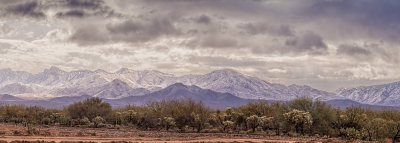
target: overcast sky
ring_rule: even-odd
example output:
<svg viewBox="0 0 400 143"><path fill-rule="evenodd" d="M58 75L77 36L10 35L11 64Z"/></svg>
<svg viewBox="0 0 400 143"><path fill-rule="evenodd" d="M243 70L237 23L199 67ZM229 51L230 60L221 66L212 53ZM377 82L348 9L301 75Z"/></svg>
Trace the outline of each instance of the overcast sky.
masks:
<svg viewBox="0 0 400 143"><path fill-rule="evenodd" d="M394 0L198 0L89 0L52 0L36 1L14 0L0 0L0 69L7 68L34 73L38 73L51 66L55 66L67 71L81 69L102 69L113 72L123 67L138 70L150 69L178 75L207 73L213 70L228 68L275 83L292 84L306 84L322 90L333 91L341 87L351 87L384 83L400 80L400 0Z"/></svg>

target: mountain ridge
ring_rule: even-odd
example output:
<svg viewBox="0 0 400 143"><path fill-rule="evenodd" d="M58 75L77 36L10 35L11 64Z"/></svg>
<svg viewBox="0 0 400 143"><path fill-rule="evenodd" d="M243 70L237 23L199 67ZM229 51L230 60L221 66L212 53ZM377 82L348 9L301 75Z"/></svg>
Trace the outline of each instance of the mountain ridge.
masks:
<svg viewBox="0 0 400 143"><path fill-rule="evenodd" d="M46 98L68 96L77 96L85 94L92 89L101 88L111 83L116 79L120 80L127 84L126 91L130 91L129 87L135 89L145 89L153 92L164 88L175 83L182 83L186 85L195 85L204 89L210 89L217 92L229 93L241 98L252 99L287 100L293 99L297 97L306 96L316 99L316 98L326 100L336 98L334 94L304 86L289 86L273 83L253 77L245 75L231 69L216 70L205 74L189 75L177 76L153 70L147 70L139 71L126 68L122 68L112 73L101 70L92 71L86 70L81 70L66 72L56 67L52 67L40 73L34 74L29 74L24 78L20 79L16 78L6 79L1 80L0 88L12 83L19 82L26 86L34 89L34 93L16 94L14 96L29 98ZM115 99L126 97L123 93L116 94L110 93L101 97ZM6 73L24 74L9 69ZM3 77L4 73L0 72L0 77ZM111 89L110 91L119 91Z"/></svg>

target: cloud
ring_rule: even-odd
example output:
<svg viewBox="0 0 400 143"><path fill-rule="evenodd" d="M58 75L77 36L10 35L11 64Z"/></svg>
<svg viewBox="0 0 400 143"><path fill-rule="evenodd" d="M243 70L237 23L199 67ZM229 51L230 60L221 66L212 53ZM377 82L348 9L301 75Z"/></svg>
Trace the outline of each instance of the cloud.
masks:
<svg viewBox="0 0 400 143"><path fill-rule="evenodd" d="M276 36L291 36L295 35L295 30L294 32L293 28L288 25L273 26L266 23L254 23L256 24L250 23L246 23L248 24L242 24L238 26L239 28L244 29L246 33L251 35L266 34L270 34Z"/></svg>
<svg viewBox="0 0 400 143"><path fill-rule="evenodd" d="M105 68L109 70L123 66L134 66L140 69L161 69L183 74L205 72L215 69L232 67L246 73L270 80L286 83L305 83L325 89L322 80L329 80L330 89L342 85L341 81L363 79L362 83L367 83L368 79L375 80L400 79L398 66L400 51L399 47L400 20L399 14L400 4L397 0L372 0L298 0L294 1L264 0L118 0L107 1L99 0L48 0L32 1L0 0L0 32L2 40L9 39L33 44L12 44L13 48L0 50L4 56L0 58L2 67L29 67L29 70L40 71L42 67L58 64L70 69L89 68Z"/></svg>
<svg viewBox="0 0 400 143"><path fill-rule="evenodd" d="M80 10L73 10L65 12L60 12L55 15L60 18L71 17L81 18L85 16L86 14L84 11Z"/></svg>
<svg viewBox="0 0 400 143"><path fill-rule="evenodd" d="M20 16L25 17L33 18L38 19L45 18L46 16L42 9L41 5L36 1L27 1L29 2L17 3L19 4L8 5L5 9L4 15Z"/></svg>
<svg viewBox="0 0 400 143"><path fill-rule="evenodd" d="M4 43L0 42L0 55L5 54L7 54L8 50L11 46L10 44L6 43Z"/></svg>
<svg viewBox="0 0 400 143"><path fill-rule="evenodd" d="M120 14L115 12L113 8L112 8L108 5L102 0L64 0L57 3L54 9L58 11L55 16L59 18L81 18L94 16L107 17L116 17L121 16Z"/></svg>
<svg viewBox="0 0 400 143"><path fill-rule="evenodd" d="M394 42L399 41L398 33L400 32L400 28L397 24L400 22L400 18L397 13L400 13L400 1L394 0L382 0L384 1L368 0L359 1L357 0L313 0L310 4L299 12L299 15L308 20L327 20L333 24L328 24L324 27L330 27L334 28L339 31L341 35L336 36L344 36L351 35L366 38L385 40L388 40ZM342 23L347 27L340 28L334 23Z"/></svg>
<svg viewBox="0 0 400 143"><path fill-rule="evenodd" d="M0 37L5 37L9 35L15 31L15 28L12 27L5 23L0 23Z"/></svg>
<svg viewBox="0 0 400 143"><path fill-rule="evenodd" d="M196 22L202 24L210 24L212 21L210 17L205 15L202 15L196 19Z"/></svg>
<svg viewBox="0 0 400 143"><path fill-rule="evenodd" d="M265 64L265 62L257 60L251 59L239 59L227 58L219 56L192 56L187 60L194 64L197 64L205 66L224 67L239 67L239 68L256 66L260 66Z"/></svg>
<svg viewBox="0 0 400 143"><path fill-rule="evenodd" d="M106 32L98 27L87 25L75 29L75 30L73 34L68 38L69 40L77 43L81 45L88 45L105 43L109 41L109 39Z"/></svg>
<svg viewBox="0 0 400 143"><path fill-rule="evenodd" d="M112 48L109 48L102 50L101 53L107 56L111 55L120 56L126 56L135 55L135 53L130 51L128 50L130 49L124 49Z"/></svg>
<svg viewBox="0 0 400 143"><path fill-rule="evenodd" d="M371 52L370 51L356 45L353 45L343 44L339 46L337 50L337 54L341 55L354 56L366 56L371 55Z"/></svg>
<svg viewBox="0 0 400 143"><path fill-rule="evenodd" d="M112 42L122 42L129 43L142 42L146 42L164 36L172 36L176 35L180 33L171 22L165 19L156 19L146 22L128 20L117 23L110 23L102 25L101 24L94 28L92 25L86 25L75 30L73 34L70 38L70 40L78 43L83 45L94 44L100 44Z"/></svg>
<svg viewBox="0 0 400 143"><path fill-rule="evenodd" d="M102 0L66 0L62 3L66 6L76 8L76 7L81 8L88 8L95 9L100 8L104 5L104 1Z"/></svg>
<svg viewBox="0 0 400 143"><path fill-rule="evenodd" d="M314 33L315 32L308 31L299 37L295 37L287 39L285 43L286 46L290 48L285 48L288 50L292 52L295 52L302 53L306 52L314 54L321 54L325 52L326 52L327 48L328 48L322 37Z"/></svg>
<svg viewBox="0 0 400 143"><path fill-rule="evenodd" d="M238 44L239 44L237 40L231 37L229 37L225 35L221 35L217 36L218 35L214 35L212 36L204 36L196 38L193 39L188 42L186 46L187 46L190 48L203 48L222 49L228 49L237 48Z"/></svg>

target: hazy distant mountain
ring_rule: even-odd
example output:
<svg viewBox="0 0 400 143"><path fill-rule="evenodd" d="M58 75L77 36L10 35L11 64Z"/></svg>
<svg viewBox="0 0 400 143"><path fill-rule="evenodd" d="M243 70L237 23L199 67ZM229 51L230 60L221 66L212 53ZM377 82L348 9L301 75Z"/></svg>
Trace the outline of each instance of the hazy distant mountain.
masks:
<svg viewBox="0 0 400 143"><path fill-rule="evenodd" d="M187 86L181 83L176 83L165 88L143 96L133 96L124 98L117 100L107 100L115 106L123 106L131 104L132 105L142 105L150 102L166 100L174 100L191 99L195 101L201 101L205 105L212 108L222 108L238 106L243 105L250 101L256 101L254 100L244 99L240 98L228 93L221 93L217 92L207 89L203 89L199 87L195 86Z"/></svg>
<svg viewBox="0 0 400 143"><path fill-rule="evenodd" d="M214 108L222 109L227 107L231 107L243 105L251 101L257 101L255 100L243 99L228 93L221 93L217 92L207 89L202 89L196 86L187 86L180 83L176 83L158 91L153 92L142 96L131 96L119 99L102 99L106 102L110 103L114 107L123 107L127 105L136 105L140 106L145 105L150 102L156 101L169 100L174 100L191 99L195 101L201 101L205 105L209 107ZM17 105L21 104L29 106L40 106L48 108L61 108L70 104L77 102L83 101L87 99L93 97L88 95L76 96L70 96L58 97L50 99L44 100L25 100L9 95L0 95L0 100L4 103Z"/></svg>
<svg viewBox="0 0 400 143"><path fill-rule="evenodd" d="M23 99L10 95L6 94L2 94L1 96L0 94L0 102L1 102L4 101L2 102L7 101L22 101Z"/></svg>
<svg viewBox="0 0 400 143"><path fill-rule="evenodd" d="M370 86L364 86L355 88L347 89L341 89L337 91L337 94L343 97L356 101L363 103L369 104L382 105L386 105L399 106L400 104L400 82L395 82L393 83Z"/></svg>
<svg viewBox="0 0 400 143"><path fill-rule="evenodd" d="M326 92L315 89L308 86L301 86L295 85L287 86L268 82L257 78L244 75L233 70L219 70L203 75L195 75L177 76L152 70L137 71L123 68L114 73L109 73L102 70L91 71L85 70L66 72L55 67L51 67L38 74L32 74L24 72L16 72L9 69L4 70L0 70L0 89L11 84L20 83L27 89L33 89L26 91L13 91L15 96L34 99L68 96L74 96L87 95L100 97L110 99L116 99L131 96L135 96L147 94L151 91L156 91L176 83L182 83L186 85L195 85L201 88L213 90L217 92L230 93L238 97L249 99L289 100L293 99L297 97L306 96L316 99L326 100L340 98L331 93ZM9 93L5 91L0 91L0 93Z"/></svg>

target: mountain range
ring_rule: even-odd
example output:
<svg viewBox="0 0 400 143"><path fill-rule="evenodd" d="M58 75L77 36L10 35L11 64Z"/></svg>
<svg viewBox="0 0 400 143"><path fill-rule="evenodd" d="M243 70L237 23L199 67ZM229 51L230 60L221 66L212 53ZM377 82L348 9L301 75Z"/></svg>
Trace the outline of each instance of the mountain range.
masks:
<svg viewBox="0 0 400 143"><path fill-rule="evenodd" d="M304 85L291 85L287 86L282 84L272 83L258 78L245 75L230 69L218 70L205 74L177 76L153 70L146 70L140 71L123 68L113 73L102 70L91 71L87 70L69 71L71 72L64 71L56 67L52 67L36 74L8 69L0 70L0 94L7 95L20 100L11 101L7 99L7 103L16 103L32 105L34 103L48 102L60 106L65 101L65 105L71 101L79 101L91 97L99 97L117 106L123 106L129 104L142 105L147 102L174 99L191 98L195 100L202 101L204 104L218 108L226 107L229 105L241 105L250 101L259 100L287 101L304 96L333 103L339 103L343 104L343 100L349 103L365 104L385 106L398 106L400 102L399 95L400 83L396 83L339 90L335 93L328 92L320 90ZM0 101L6 102L1 96Z"/></svg>

